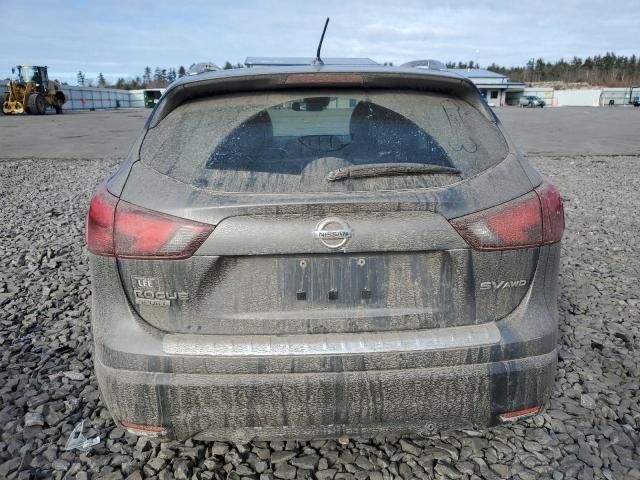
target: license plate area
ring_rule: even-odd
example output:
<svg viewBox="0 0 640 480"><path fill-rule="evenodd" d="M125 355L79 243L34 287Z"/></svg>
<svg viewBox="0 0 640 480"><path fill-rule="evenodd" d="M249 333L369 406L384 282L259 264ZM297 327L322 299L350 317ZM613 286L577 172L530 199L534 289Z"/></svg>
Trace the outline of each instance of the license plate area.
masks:
<svg viewBox="0 0 640 480"><path fill-rule="evenodd" d="M304 304L367 305L374 305L380 301L380 293L383 289L385 276L385 261L383 256L340 256L299 258L292 259L290 275L292 282L289 289L289 295L295 303Z"/></svg>

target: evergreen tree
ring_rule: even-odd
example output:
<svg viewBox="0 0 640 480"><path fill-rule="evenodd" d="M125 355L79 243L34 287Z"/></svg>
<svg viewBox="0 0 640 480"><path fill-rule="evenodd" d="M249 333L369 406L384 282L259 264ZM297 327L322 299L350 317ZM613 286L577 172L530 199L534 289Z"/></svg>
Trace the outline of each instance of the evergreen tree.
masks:
<svg viewBox="0 0 640 480"><path fill-rule="evenodd" d="M142 76L143 82L144 84L148 84L151 83L151 68L148 66L146 66L144 70L143 77Z"/></svg>
<svg viewBox="0 0 640 480"><path fill-rule="evenodd" d="M513 81L530 82L542 82L585 83L596 86L607 87L627 87L640 84L640 67L637 55L625 56L617 55L613 52L605 52L605 55L595 55L584 58L574 56L569 62L562 57L554 62L546 61L542 58L532 58L527 61L526 65L511 67L498 66L495 62L488 66L489 70L506 75ZM471 61L467 63L460 62L447 62L447 68L479 68L478 64Z"/></svg>

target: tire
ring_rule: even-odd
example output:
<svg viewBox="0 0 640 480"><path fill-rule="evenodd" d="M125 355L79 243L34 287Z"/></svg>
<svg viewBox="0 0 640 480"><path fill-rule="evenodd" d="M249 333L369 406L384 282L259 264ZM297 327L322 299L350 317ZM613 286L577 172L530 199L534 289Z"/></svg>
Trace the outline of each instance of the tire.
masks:
<svg viewBox="0 0 640 480"><path fill-rule="evenodd" d="M65 94L61 91L57 91L54 97L52 102L52 106L54 107L56 114L62 114L63 112L62 108L66 101Z"/></svg>
<svg viewBox="0 0 640 480"><path fill-rule="evenodd" d="M33 114L42 115L46 112L47 104L46 100L42 94L31 94L28 99L29 111Z"/></svg>
<svg viewBox="0 0 640 480"><path fill-rule="evenodd" d="M25 111L29 114L37 114L36 108L35 105L35 99L37 95L38 94L31 94L27 99Z"/></svg>
<svg viewBox="0 0 640 480"><path fill-rule="evenodd" d="M36 109L39 115L44 115L48 106L48 104L44 96L40 94L36 96Z"/></svg>

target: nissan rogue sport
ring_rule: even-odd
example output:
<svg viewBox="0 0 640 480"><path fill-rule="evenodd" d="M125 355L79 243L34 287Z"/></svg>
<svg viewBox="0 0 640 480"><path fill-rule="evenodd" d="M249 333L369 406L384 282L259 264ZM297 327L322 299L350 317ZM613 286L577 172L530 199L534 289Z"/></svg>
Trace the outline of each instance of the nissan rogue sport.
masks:
<svg viewBox="0 0 640 480"><path fill-rule="evenodd" d="M121 168L96 190L89 207L86 236L92 272L92 329L95 343L94 362L100 389L113 418L131 433L174 439L223 439L246 442L252 439L337 437L405 433L429 434L448 427L489 426L538 413L550 396L556 369L558 270L564 216L559 191L515 150L498 120L470 81L447 71L405 67L316 65L214 71L182 78L167 88Z"/></svg>

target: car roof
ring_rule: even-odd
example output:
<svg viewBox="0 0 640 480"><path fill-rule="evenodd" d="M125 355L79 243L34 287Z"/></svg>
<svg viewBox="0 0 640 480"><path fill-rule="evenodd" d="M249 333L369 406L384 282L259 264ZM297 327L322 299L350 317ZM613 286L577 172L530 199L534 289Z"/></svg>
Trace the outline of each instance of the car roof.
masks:
<svg viewBox="0 0 640 480"><path fill-rule="evenodd" d="M260 66L207 71L197 74L183 76L171 85L186 84L211 79L232 77L236 78L270 74L313 73L385 73L393 72L423 75L427 77L441 77L461 79L472 83L468 78L456 72L448 70L440 70L417 67L387 66L379 64L346 64L328 64L317 66L311 65L305 65Z"/></svg>
<svg viewBox="0 0 640 480"><path fill-rule="evenodd" d="M470 79L451 71L424 68L377 65L324 65L257 67L208 71L197 74L181 77L170 85L148 119L146 126L151 128L181 104L194 99L219 94L247 91L263 91L305 87L310 88L354 87L359 88L393 88L431 91L449 94L463 99L474 106L492 121L497 121L493 113L483 100L474 84ZM295 77L297 82L288 82L289 75ZM356 84L348 80L360 79L362 83ZM321 80L317 82L312 79Z"/></svg>

